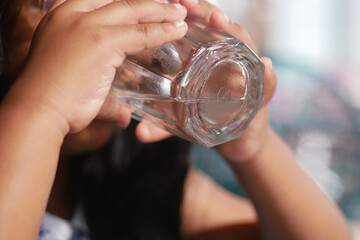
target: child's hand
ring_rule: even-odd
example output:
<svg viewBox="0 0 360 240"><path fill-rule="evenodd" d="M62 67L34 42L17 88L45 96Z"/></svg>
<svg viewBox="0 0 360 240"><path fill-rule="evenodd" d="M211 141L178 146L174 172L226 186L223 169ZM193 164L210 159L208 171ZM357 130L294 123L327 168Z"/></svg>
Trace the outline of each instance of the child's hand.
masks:
<svg viewBox="0 0 360 240"><path fill-rule="evenodd" d="M277 77L275 72L272 68L271 60L267 58L261 58L265 65L265 86L264 101L263 105L242 136L238 139L218 146L217 148L222 155L228 160L234 162L244 161L252 158L260 151L266 142L269 129L267 109L267 105L275 91L277 81ZM240 25L233 23L221 12L215 7L206 1L200 0L198 3L193 0L175 0L172 2L179 2L187 8L189 14L195 15L227 32L245 42L253 51L257 53L256 47L249 35Z"/></svg>
<svg viewBox="0 0 360 240"><path fill-rule="evenodd" d="M237 139L227 143L217 146L217 148L222 155L229 161L236 162L240 162L252 159L260 152L267 143L268 135L270 128L268 121L268 104L275 92L277 81L277 76L275 72L272 68L272 64L270 59L266 58L261 58L265 65L265 83L264 102L261 108L252 121L241 137Z"/></svg>
<svg viewBox="0 0 360 240"><path fill-rule="evenodd" d="M34 108L41 109L58 119L58 125L66 132L70 131L75 132L82 130L95 118L102 106L109 91L117 67L121 65L127 54L133 54L143 49L157 47L165 43L177 40L185 35L188 26L183 22L187 10L179 5L171 4L164 4L151 0L116 1L110 0L58 0L43 19L36 31L25 68L12 90L25 101L30 101ZM128 118L130 114L120 111L118 122L126 122L123 118Z"/></svg>

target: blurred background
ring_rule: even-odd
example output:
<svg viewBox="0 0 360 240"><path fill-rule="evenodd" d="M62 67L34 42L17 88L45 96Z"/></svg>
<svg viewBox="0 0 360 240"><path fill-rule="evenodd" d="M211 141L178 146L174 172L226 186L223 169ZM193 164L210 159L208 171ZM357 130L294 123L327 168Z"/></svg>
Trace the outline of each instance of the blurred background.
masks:
<svg viewBox="0 0 360 240"><path fill-rule="evenodd" d="M241 24L248 30L259 48L261 56L269 56L273 61L274 67L278 74L279 80L277 92L270 105L271 124L276 130L292 147L301 165L331 199L339 205L347 217L356 240L360 240L360 0L355 0L209 0L226 13L232 20ZM243 195L230 169L220 157L212 150L194 146L192 157L196 166L206 172L228 189L236 193Z"/></svg>

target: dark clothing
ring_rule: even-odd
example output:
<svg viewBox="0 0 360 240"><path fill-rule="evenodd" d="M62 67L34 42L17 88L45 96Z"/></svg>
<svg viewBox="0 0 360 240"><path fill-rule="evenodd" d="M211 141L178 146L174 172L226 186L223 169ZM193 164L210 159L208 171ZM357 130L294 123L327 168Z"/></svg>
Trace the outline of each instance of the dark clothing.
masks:
<svg viewBox="0 0 360 240"><path fill-rule="evenodd" d="M137 141L134 135L135 124L134 120L127 130L119 129L110 143L100 151L90 154L84 159L82 169L83 175L80 182L81 198L92 239L104 240L108 239L137 240L149 239L160 240L181 239L180 232L180 210L183 193L183 187L188 167L188 155L190 144L178 138L173 138L153 144L143 144Z"/></svg>

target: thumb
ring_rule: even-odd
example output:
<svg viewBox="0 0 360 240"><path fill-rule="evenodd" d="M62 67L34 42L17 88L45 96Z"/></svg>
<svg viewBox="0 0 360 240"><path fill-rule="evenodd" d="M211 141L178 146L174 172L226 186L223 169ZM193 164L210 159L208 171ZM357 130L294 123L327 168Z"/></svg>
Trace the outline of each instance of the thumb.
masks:
<svg viewBox="0 0 360 240"><path fill-rule="evenodd" d="M139 123L136 128L135 133L138 140L144 143L150 143L160 141L172 136L172 134L160 128L150 124L143 121Z"/></svg>
<svg viewBox="0 0 360 240"><path fill-rule="evenodd" d="M272 60L266 57L262 57L261 59L263 62L265 66L265 77L264 101L264 105L267 105L274 95L276 90L277 82L277 75L275 71L272 67Z"/></svg>
<svg viewBox="0 0 360 240"><path fill-rule="evenodd" d="M116 122L118 126L123 128L127 127L130 123L131 119L131 111L124 105L122 103L115 99L115 97L111 95L108 95L96 118L100 120L104 120L109 121Z"/></svg>

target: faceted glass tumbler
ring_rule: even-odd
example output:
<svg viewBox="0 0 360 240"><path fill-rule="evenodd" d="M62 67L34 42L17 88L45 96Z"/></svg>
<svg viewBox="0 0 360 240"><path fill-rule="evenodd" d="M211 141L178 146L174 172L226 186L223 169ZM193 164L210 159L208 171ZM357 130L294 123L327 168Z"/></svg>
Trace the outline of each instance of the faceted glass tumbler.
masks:
<svg viewBox="0 0 360 240"><path fill-rule="evenodd" d="M264 79L264 65L254 52L241 41L196 17L189 16L185 19L189 27L188 33L181 39L154 49L143 51L128 57L117 71L110 94L124 104L132 111L135 119L148 121L178 136L207 147L211 147L237 138L241 135L263 103Z"/></svg>

